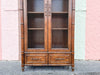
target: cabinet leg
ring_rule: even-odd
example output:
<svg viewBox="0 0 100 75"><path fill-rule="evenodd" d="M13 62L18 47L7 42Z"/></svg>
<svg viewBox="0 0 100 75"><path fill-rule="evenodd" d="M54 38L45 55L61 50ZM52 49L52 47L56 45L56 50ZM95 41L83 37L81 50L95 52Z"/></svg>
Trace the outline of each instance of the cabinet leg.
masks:
<svg viewBox="0 0 100 75"><path fill-rule="evenodd" d="M74 71L74 65L72 65L72 71Z"/></svg>
<svg viewBox="0 0 100 75"><path fill-rule="evenodd" d="M69 69L69 66L65 66L66 69Z"/></svg>
<svg viewBox="0 0 100 75"><path fill-rule="evenodd" d="M22 68L22 72L24 72L24 68Z"/></svg>
<svg viewBox="0 0 100 75"><path fill-rule="evenodd" d="M22 71L24 71L24 65L22 65Z"/></svg>

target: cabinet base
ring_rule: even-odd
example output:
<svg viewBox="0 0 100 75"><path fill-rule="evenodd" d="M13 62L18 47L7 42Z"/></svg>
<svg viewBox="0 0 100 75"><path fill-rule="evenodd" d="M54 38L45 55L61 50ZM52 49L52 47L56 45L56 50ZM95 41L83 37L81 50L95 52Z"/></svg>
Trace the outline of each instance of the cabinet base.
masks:
<svg viewBox="0 0 100 75"><path fill-rule="evenodd" d="M22 72L24 72L24 68L22 68Z"/></svg>
<svg viewBox="0 0 100 75"><path fill-rule="evenodd" d="M22 71L23 73L25 68L23 67L22 67ZM71 67L72 71L74 71L74 67ZM69 69L69 67L68 65L66 69Z"/></svg>
<svg viewBox="0 0 100 75"><path fill-rule="evenodd" d="M74 71L74 65L72 65L72 71Z"/></svg>
<svg viewBox="0 0 100 75"><path fill-rule="evenodd" d="M24 65L22 65L22 72L24 72Z"/></svg>

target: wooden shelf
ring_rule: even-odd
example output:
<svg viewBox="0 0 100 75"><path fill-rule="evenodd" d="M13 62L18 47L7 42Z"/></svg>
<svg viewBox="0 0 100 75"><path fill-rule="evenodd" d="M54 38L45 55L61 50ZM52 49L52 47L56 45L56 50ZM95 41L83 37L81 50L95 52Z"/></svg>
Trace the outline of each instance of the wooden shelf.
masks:
<svg viewBox="0 0 100 75"><path fill-rule="evenodd" d="M28 30L44 30L44 28L28 28ZM52 28L52 30L68 30L68 28Z"/></svg>
<svg viewBox="0 0 100 75"><path fill-rule="evenodd" d="M68 30L68 28L52 28L52 30Z"/></svg>
<svg viewBox="0 0 100 75"><path fill-rule="evenodd" d="M68 12L52 12L52 14L68 14Z"/></svg>
<svg viewBox="0 0 100 75"><path fill-rule="evenodd" d="M44 14L44 12L35 12L29 11L28 14Z"/></svg>
<svg viewBox="0 0 100 75"><path fill-rule="evenodd" d="M44 30L44 28L28 28L28 30Z"/></svg>
<svg viewBox="0 0 100 75"><path fill-rule="evenodd" d="M59 50L57 49L62 50L68 50L68 48L52 48L52 50Z"/></svg>
<svg viewBox="0 0 100 75"><path fill-rule="evenodd" d="M43 50L45 48L28 48L28 50L38 50L36 49L40 50Z"/></svg>
<svg viewBox="0 0 100 75"><path fill-rule="evenodd" d="M36 12L28 11L28 14L44 14L44 12ZM68 12L52 12L52 14L68 14Z"/></svg>

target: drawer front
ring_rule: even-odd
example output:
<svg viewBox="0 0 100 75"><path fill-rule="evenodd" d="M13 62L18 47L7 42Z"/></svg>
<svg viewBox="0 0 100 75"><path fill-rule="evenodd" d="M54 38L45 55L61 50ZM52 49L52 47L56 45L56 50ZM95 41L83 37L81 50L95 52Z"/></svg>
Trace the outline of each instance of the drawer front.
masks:
<svg viewBox="0 0 100 75"><path fill-rule="evenodd" d="M71 55L69 54L49 54L49 64L70 64L71 62Z"/></svg>
<svg viewBox="0 0 100 75"><path fill-rule="evenodd" d="M26 54L25 57L25 64L47 64L47 54Z"/></svg>

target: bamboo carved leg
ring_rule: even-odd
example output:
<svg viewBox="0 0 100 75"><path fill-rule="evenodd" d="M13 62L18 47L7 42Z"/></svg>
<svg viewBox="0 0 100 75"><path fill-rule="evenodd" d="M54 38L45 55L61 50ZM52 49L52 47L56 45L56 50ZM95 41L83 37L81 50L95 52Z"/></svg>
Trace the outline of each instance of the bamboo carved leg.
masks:
<svg viewBox="0 0 100 75"><path fill-rule="evenodd" d="M71 68L72 66L72 71L74 71L74 54L72 52L72 65Z"/></svg>
<svg viewBox="0 0 100 75"><path fill-rule="evenodd" d="M74 35L75 23L75 0L72 0L72 29L71 27L72 31L71 33L72 39L71 45L72 44L71 46L72 48L71 47L72 51L72 71L74 71Z"/></svg>
<svg viewBox="0 0 100 75"><path fill-rule="evenodd" d="M24 48L24 19L23 14L24 16L23 11L23 0L20 0L20 15L21 23L20 21L21 25L21 63L22 71L24 71L24 66L25 62L24 59L25 61Z"/></svg>
<svg viewBox="0 0 100 75"><path fill-rule="evenodd" d="M22 64L21 62L22 71L24 71L24 54L21 55L22 59Z"/></svg>

